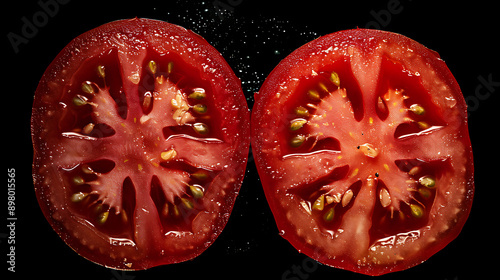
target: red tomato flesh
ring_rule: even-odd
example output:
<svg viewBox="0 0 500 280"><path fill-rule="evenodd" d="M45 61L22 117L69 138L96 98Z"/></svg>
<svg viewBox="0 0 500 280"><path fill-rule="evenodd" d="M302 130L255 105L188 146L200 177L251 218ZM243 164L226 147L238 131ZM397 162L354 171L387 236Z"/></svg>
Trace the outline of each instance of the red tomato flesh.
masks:
<svg viewBox="0 0 500 280"><path fill-rule="evenodd" d="M299 48L282 61L268 77L255 97L256 101L252 114L252 144L257 166L269 204L282 235L299 251L325 264L369 275L378 275L409 268L424 261L441 249L458 235L470 211L474 189L472 152L468 133L465 102L457 82L437 53L402 35L381 31L358 29L334 33L315 40Z"/></svg>
<svg viewBox="0 0 500 280"><path fill-rule="evenodd" d="M220 54L201 37L181 27L160 21L137 18L109 23L81 35L66 46L46 70L36 91L32 116L32 136L34 148L33 178L39 203L48 221L65 242L83 257L102 265L113 268L135 270L192 259L206 249L221 232L227 221L244 176L249 146L249 112L239 81Z"/></svg>

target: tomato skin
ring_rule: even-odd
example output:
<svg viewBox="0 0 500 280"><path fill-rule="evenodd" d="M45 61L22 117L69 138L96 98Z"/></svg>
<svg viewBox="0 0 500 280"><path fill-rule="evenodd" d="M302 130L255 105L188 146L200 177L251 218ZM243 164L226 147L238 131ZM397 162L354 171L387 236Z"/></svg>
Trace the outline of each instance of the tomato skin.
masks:
<svg viewBox="0 0 500 280"><path fill-rule="evenodd" d="M331 266L369 275L379 275L406 269L421 263L439 251L458 236L470 212L474 190L473 158L467 125L467 108L458 83L437 53L402 35L376 30L357 29L337 32L319 38L297 49L284 59L270 74L255 97L256 102L252 111L252 142L253 152L266 197L282 236L290 242L297 250L322 263ZM323 224L310 217L314 210L314 199L302 204L298 203L300 196L294 188L314 189L315 182L328 176L341 160L329 155L318 150L309 154L306 148L295 153L309 156L313 162L298 159L285 163L294 153L289 141L291 130L287 127L296 116L290 110L297 104L312 111L324 102L298 95L306 80L314 80L330 62L340 69L346 64L344 71L353 73L362 96L353 96L348 104L354 104L356 122L337 116L335 124L343 129L362 127L368 116L377 116L376 110L355 99L365 99L367 94L379 89L378 81L385 79L381 65L402 65L403 70L417 76L418 86L427 90L422 95L431 96L429 105L437 105L438 109L426 115L437 114L449 129L450 136L443 136L443 145L455 147L446 152L453 163L449 183L451 196L443 200L436 194L435 203L427 205L429 222L422 228L414 228L419 235L407 244L389 249L357 238L344 240L344 245L340 245L343 233L325 229ZM380 261L382 256L369 260L375 255L357 248L365 241L374 251L382 248L386 254L401 255L387 262ZM410 152L416 140L407 144L406 140L392 142L395 146L405 144L398 152L401 159L416 159L420 157ZM378 192L365 190L362 195L367 204L380 210ZM372 219L364 217L359 223L372 228ZM348 227L347 211L339 223ZM443 211L437 210L437 200L443 201ZM365 179L376 178L358 175L365 185ZM338 139L343 153L344 138ZM390 143L386 143L380 150L387 150ZM389 178L383 181L387 186L392 182ZM358 170L349 169L349 173L358 174ZM446 89L446 94L441 94L438 88ZM308 191L307 196L320 192L321 188L317 192ZM366 209L367 215L374 215L372 210ZM309 107L305 106L306 101L314 104ZM357 165L346 158L347 164ZM410 253L413 246L418 253ZM343 76L339 74L341 88ZM359 202L355 207L363 209ZM351 213L349 217L360 217ZM341 205L335 207L335 214ZM330 98L325 94L323 100Z"/></svg>
<svg viewBox="0 0 500 280"><path fill-rule="evenodd" d="M34 152L33 167L33 179L38 202L45 216L58 235L77 253L94 262L107 267L126 270L139 270L161 265L185 261L196 257L211 245L226 225L244 176L249 146L249 111L242 91L240 82L219 52L200 36L182 27L161 21L136 18L111 22L78 36L63 49L49 66L42 77L36 90L31 119L31 129ZM120 233L107 233L100 230L104 227L85 217L86 213L68 199L74 191L68 184L67 174L93 158L118 159L122 154L114 155L99 150L90 144L82 144L79 151L66 146L61 133L68 133L65 129L81 120L67 121L73 113L68 91L81 90L78 74L81 67L96 57L102 57L123 67L116 75L124 77L114 84L122 83L121 93L125 92L128 110L127 117L121 116L123 126L136 123L143 114L137 92L145 82L140 84L131 73L148 73L141 66L143 60L151 56L159 59L170 56L176 59L175 69L193 69L198 76L190 77L206 84L214 95L210 97L209 112L218 122L219 131L210 130L210 135L220 140L197 140L190 143L203 143L218 150L213 143L223 142L227 149L219 153L221 160L204 188L203 198L191 198L193 202L186 202L186 208L194 208L200 214L194 218L187 215L193 234L172 230L168 231L159 218L164 197L154 198L154 190L130 188L135 180L158 185L162 174L140 174L144 170L159 170L158 160L147 168L142 161L135 170L124 171L131 177L121 182L125 185L122 190L129 198L123 200L123 209L129 207L128 215L122 214L125 225ZM197 154L185 161L190 169L182 173L184 177L196 170L209 170L215 165L210 161L205 162L202 155ZM139 155L151 151L159 153L145 158L159 158L161 152L154 147L130 153ZM118 139L120 125L115 124L110 126L116 131L114 135L105 134L104 139ZM117 151L126 153L130 150L127 145L108 144L108 149L115 146ZM115 160L115 167L122 163L127 169L135 159ZM69 152L81 155L70 163L64 156ZM181 145L179 138L169 135L167 140L177 145ZM146 139L154 126L143 130ZM159 140L166 131L154 131ZM190 130L189 140L200 136ZM202 179L197 179L190 175L189 180L201 183ZM102 88L114 87L109 80ZM171 72L164 63L162 72ZM165 111L165 119L174 112ZM179 79L178 84L185 83L187 79ZM198 149L204 145L192 145L190 146ZM210 205L204 200L212 200L214 205ZM106 78L114 74L106 72ZM118 111L123 104L117 103ZM178 205L174 210L179 213ZM175 202L180 205L178 197Z"/></svg>

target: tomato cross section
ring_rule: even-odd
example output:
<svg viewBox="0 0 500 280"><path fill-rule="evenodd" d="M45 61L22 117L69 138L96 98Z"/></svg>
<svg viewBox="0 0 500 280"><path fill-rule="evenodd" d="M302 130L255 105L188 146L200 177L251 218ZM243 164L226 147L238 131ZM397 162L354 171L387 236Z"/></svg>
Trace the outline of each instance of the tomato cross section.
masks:
<svg viewBox="0 0 500 280"><path fill-rule="evenodd" d="M367 274L376 275L410 267L424 260L445 245L457 234L468 213L472 196L472 157L465 121L465 105L461 93L449 72L435 54L417 43L397 34L366 30L350 30L324 36L298 49L280 63L270 75L256 96L257 103L252 114L252 142L259 172L274 216L285 237L299 250L326 264Z"/></svg>

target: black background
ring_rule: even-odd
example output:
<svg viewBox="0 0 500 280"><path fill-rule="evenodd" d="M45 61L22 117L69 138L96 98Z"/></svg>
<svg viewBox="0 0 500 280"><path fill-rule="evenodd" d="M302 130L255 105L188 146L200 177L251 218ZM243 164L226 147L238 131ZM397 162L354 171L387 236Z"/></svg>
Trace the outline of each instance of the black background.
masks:
<svg viewBox="0 0 500 280"><path fill-rule="evenodd" d="M286 271L292 271L288 279L369 279L370 277L333 268L312 262L304 255L297 252L287 241L280 237L267 203L251 155L247 169L247 173L227 226L212 246L194 260L137 272L124 272L111 270L88 261L73 252L55 233L42 215L36 200L31 179L32 152L29 129L32 100L37 84L45 69L60 50L75 37L86 31L108 22L124 18L143 17L158 19L181 25L198 33L221 52L241 80L250 108L253 104L253 96L274 66L296 48L317 37L340 30L370 26L403 34L438 52L455 76L470 106L469 129L474 152L476 191L472 212L460 236L441 251L424 263L406 271L384 275L380 279L421 279L462 280L496 275L499 247L498 235L499 207L498 153L499 101L500 86L483 87L477 96L476 89L482 85L481 79L500 82L499 28L497 7L493 1L449 1L439 4L434 1L387 0L379 1L280 1L230 0L189 2L173 1L73 1L59 5L58 11L39 26L34 35L15 52L6 35L11 32L21 35L24 17L32 21L35 14L43 10L37 1L18 1L4 6L2 33L3 72L0 89L4 99L2 125L4 144L3 161L7 168L15 168L16 180L16 273L7 272L7 220L2 218L0 230L1 275L6 275L8 279L28 279L44 277L48 279L103 279L107 280L178 279L281 279ZM2 217L7 215L7 198L0 202ZM294 267L302 270L302 274L293 274ZM7 196L7 183L0 195Z"/></svg>

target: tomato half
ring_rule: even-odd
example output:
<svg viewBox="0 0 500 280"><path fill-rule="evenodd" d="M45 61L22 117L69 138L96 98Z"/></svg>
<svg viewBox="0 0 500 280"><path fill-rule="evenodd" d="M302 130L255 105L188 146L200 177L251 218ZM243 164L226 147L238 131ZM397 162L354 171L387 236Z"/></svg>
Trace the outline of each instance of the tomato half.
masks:
<svg viewBox="0 0 500 280"><path fill-rule="evenodd" d="M160 21L138 18L108 23L83 34L70 42L47 68L36 90L32 114L32 137L34 149L33 178L40 207L53 228L67 244L83 257L102 265L118 269L135 270L192 259L212 244L225 226L242 182L246 166L249 146L249 112L240 82L222 56L200 36L179 26Z"/></svg>
<svg viewBox="0 0 500 280"><path fill-rule="evenodd" d="M472 150L468 134L466 105L458 84L437 53L402 35L374 30L358 29L339 32L321 37L299 48L282 61L270 74L255 97L256 101L252 114L252 143L254 156L268 201L282 235L298 250L324 264L365 274L376 275L405 269L421 263L440 250L458 235L469 214L474 191Z"/></svg>

